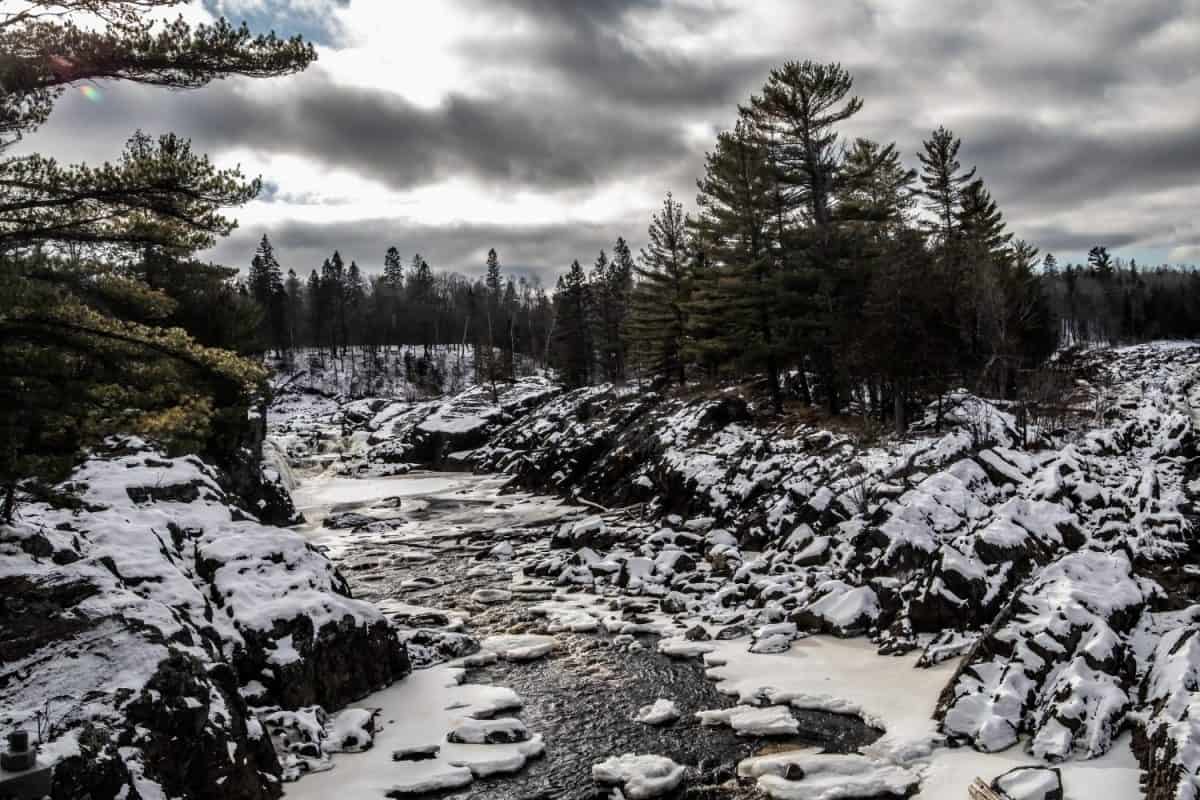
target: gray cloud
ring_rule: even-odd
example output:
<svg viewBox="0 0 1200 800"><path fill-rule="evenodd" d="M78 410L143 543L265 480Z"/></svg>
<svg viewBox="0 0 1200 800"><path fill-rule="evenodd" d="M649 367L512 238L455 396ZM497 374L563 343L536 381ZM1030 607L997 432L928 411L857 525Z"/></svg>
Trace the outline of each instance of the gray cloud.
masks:
<svg viewBox="0 0 1200 800"><path fill-rule="evenodd" d="M715 129L732 122L736 105L760 85L770 66L794 57L842 61L855 75L866 109L844 132L897 142L912 164L923 136L943 122L963 138L963 161L977 165L1017 233L1045 249L1076 251L1096 242L1163 252L1194 243L1186 237L1200 188L1200 108L1192 101L1197 85L1197 0L1099 4L1074 0L1015 0L1000 9L982 0L909 9L900 25L884 0L777 6L762 41L787 42L768 49L756 39L742 47L682 49L668 36L648 34L645 19L668 14L675 27L700 35L738 22L746 7L741 3L662 0L458 0L474 13L518 21L485 40L465 42L458 53L480 65L479 83L428 110L388 91L336 87L319 68L272 85L272 92L249 94L230 81L187 96L125 86L108 90L106 103L98 106L76 98L64 102L35 144L62 157L111 157L133 118L148 130L173 129L194 137L198 147L218 153L234 148L297 154L323 166L344 168L404 189L463 175L504 189L570 193L577 198L634 178L653 180L690 202L705 143L686 136L700 124ZM550 268L618 234L573 235L568 226L512 233L513 249L538 269ZM500 237L503 230L469 227L411 230L449 249L448 261L467 263L453 237ZM287 231L306 238L328 232L322 251L338 246L334 229L293 227ZM256 19L284 18L292 0L268 0ZM312 201L281 184L271 198L279 207ZM1188 199L1173 208L1154 198L1169 189ZM339 231L364 238L378 221ZM640 230L650 209L629 209ZM331 47L337 47L336 30L326 26ZM1103 221L1122 219L1119 230Z"/></svg>
<svg viewBox="0 0 1200 800"><path fill-rule="evenodd" d="M72 98L55 111L54 124L65 148L80 128L109 129L114 135L97 137L108 144L129 133L127 119L136 119L147 129L176 129L190 136L204 149L220 151L237 147L303 156L324 164L348 168L398 189L409 189L451 177L469 175L489 183L562 189L590 186L688 155L690 151L677 130L624 110L564 106L553 98L522 97L483 99L452 95L433 110L421 108L394 94L380 90L337 86L318 66L280 86L278 93L265 97L238 92L234 81L216 84L201 92L164 94L145 87L112 85L103 108Z"/></svg>
<svg viewBox="0 0 1200 800"><path fill-rule="evenodd" d="M496 4L473 0L478 7L494 11L498 5L526 18L530 30L515 47L513 42L481 39L464 42L461 52L474 54L484 60L498 58L518 62L562 81L587 102L615 102L648 110L710 108L736 103L764 76L776 59L772 57L706 53L684 54L673 51L671 41L651 41L630 34L628 15L632 12L664 9L661 0L610 0L570 2L551 0L509 0ZM716 6L671 8L673 18L687 27L706 29L719 24L734 13L733 7Z"/></svg>

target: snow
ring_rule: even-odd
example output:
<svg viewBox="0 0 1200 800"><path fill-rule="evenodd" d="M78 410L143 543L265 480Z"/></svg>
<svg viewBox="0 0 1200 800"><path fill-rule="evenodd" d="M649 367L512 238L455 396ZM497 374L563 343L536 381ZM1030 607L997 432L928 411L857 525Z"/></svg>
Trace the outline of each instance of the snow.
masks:
<svg viewBox="0 0 1200 800"><path fill-rule="evenodd" d="M742 736L772 736L795 735L799 729L798 723L785 706L758 707L743 705L738 705L731 708L702 711L695 713L702 726L727 725Z"/></svg>
<svg viewBox="0 0 1200 800"><path fill-rule="evenodd" d="M1040 768L1018 768L1013 771L1000 776L994 782L995 787L1013 800L1052 800L1061 789L1060 781L1055 770Z"/></svg>
<svg viewBox="0 0 1200 800"><path fill-rule="evenodd" d="M905 768L876 761L860 755L842 755L818 754L813 751L803 750L746 759L738 764L738 776L757 779L757 787L769 797L779 800L841 800L845 798L874 798L884 795L906 796L919 782L918 774Z"/></svg>
<svg viewBox="0 0 1200 800"><path fill-rule="evenodd" d="M406 475L393 478L380 478L369 480L350 478L329 478L319 481L303 482L293 494L297 509L303 512L321 508L344 505L363 504L389 497L400 497L449 493L465 486L468 482L444 475L424 477Z"/></svg>
<svg viewBox="0 0 1200 800"><path fill-rule="evenodd" d="M227 662L253 638L267 651L266 665L290 666L307 655L306 647L283 632L296 625L320 636L327 625L354 627L382 626L386 620L374 606L348 597L332 563L296 532L261 524L233 505L216 480L214 471L195 456L171 458L139 439L111 440L112 452L92 454L69 478L80 499L80 509L56 508L37 502L23 503L17 524L5 527L0 547L0 577L28 582L39 591L75 586L82 590L64 611L81 626L81 635L7 661L9 679L0 692L0 726L30 726L35 715L49 706L59 732L90 722L114 738L125 724L125 706L138 700L164 661L174 653L192 657L207 671ZM181 708L208 708L208 723L231 736L229 710L219 689L204 677L197 693L179 697ZM161 794L146 771L141 747L155 732L147 731L121 750L145 797ZM42 536L59 558L34 559L21 545ZM251 696L262 697L272 682L265 674L246 686ZM259 723L251 718L247 728L259 731Z"/></svg>
<svg viewBox="0 0 1200 800"><path fill-rule="evenodd" d="M681 637L671 637L658 640L658 651L668 656L676 658L695 658L714 651L717 647L714 643L706 641L690 641Z"/></svg>
<svg viewBox="0 0 1200 800"><path fill-rule="evenodd" d="M508 661L519 662L536 660L549 654L556 649L557 643L553 637L533 634L515 634L488 637L479 642L483 650L493 652L500 658Z"/></svg>
<svg viewBox="0 0 1200 800"><path fill-rule="evenodd" d="M824 619L836 628L845 629L862 621L872 619L879 614L879 606L875 593L870 587L850 587L839 581L824 584L818 588L818 592L826 592L822 598L808 606L809 612Z"/></svg>
<svg viewBox="0 0 1200 800"><path fill-rule="evenodd" d="M447 741L462 744L486 744L518 742L527 740L529 735L524 723L517 718L506 717L502 718L480 720L476 719L463 720L447 734Z"/></svg>
<svg viewBox="0 0 1200 800"><path fill-rule="evenodd" d="M416 672L388 688L363 698L362 705L379 709L373 748L365 752L338 755L330 771L310 774L284 787L287 800L323 800L329 797L364 798L381 797L390 792L413 795L469 785L476 777L518 770L545 749L541 737L534 733L526 741L503 744L463 744L445 740L451 730L484 730L490 722L474 718L501 708L516 695L501 687L461 683L462 669L442 664ZM395 760L393 754L417 751L435 756L420 760ZM503 728L510 723L497 722Z"/></svg>
<svg viewBox="0 0 1200 800"><path fill-rule="evenodd" d="M1109 367L1119 377L1115 410L1094 430L1051 448L1022 451L1014 417L1005 409L961 391L950 396L947 433L916 432L910 441L863 450L844 436L801 426L769 436L747 425L705 423L714 400L668 401L645 412L660 447L629 478L630 497L647 501L641 522L587 512L561 526L551 552L518 538L493 537L494 554L546 583L530 585L540 632L609 630L616 646L636 646L629 634L659 632L662 654L704 659L710 679L740 703L701 719L757 731L788 731L792 708L855 714L886 733L852 760L817 754L803 781L773 772L756 776L762 790L780 797L840 797L922 777L918 798L961 797L975 777L993 778L1011 767L1060 761L1068 798L1139 795L1125 726L1142 722L1174 743L1185 775L1200 767L1191 619L1173 631L1163 623L1161 591L1138 575L1144 563L1182 561L1190 545L1183 480L1194 434L1184 395L1196 367L1163 361L1193 350L1149 347L1116 352ZM593 386L550 401L471 455L485 469L505 468L563 492L576 489L577 464L568 461L576 443L601 440L616 430L603 413L581 422L580 404L642 413L641 398ZM553 636L532 640L523 634L484 645L502 658L540 657L553 649ZM668 604L670 614L623 614L584 606L587 594ZM661 515L667 499L654 493L666 484L687 486L690 520ZM695 625L743 633L740 640L691 641L680 634ZM878 637L874 642L806 636L817 631ZM765 542L760 553L741 552L739 537ZM540 598L552 583L571 591ZM684 529L697 532L692 543L675 537ZM597 472L615 465L601 457Z"/></svg>
<svg viewBox="0 0 1200 800"><path fill-rule="evenodd" d="M638 722L653 726L664 725L679 719L680 713L675 703L667 699L659 698L653 704L641 707L634 718Z"/></svg>
<svg viewBox="0 0 1200 800"><path fill-rule="evenodd" d="M627 754L614 756L592 767L593 780L599 785L620 787L623 794L629 800L647 800L665 795L679 787L683 781L685 768L665 757L654 755Z"/></svg>

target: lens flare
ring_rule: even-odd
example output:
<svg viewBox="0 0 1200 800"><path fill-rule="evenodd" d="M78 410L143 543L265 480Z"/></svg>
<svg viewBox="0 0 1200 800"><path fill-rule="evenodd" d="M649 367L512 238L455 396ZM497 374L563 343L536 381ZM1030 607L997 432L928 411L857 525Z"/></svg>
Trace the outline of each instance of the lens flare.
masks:
<svg viewBox="0 0 1200 800"><path fill-rule="evenodd" d="M102 94L100 90L91 86L83 86L81 89L82 94L89 100L93 102L101 102L102 98Z"/></svg>

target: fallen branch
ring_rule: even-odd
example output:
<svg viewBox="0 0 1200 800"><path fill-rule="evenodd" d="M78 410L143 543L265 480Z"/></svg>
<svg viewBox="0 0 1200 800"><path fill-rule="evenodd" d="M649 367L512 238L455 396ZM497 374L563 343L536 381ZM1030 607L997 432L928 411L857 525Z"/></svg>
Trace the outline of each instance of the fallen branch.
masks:
<svg viewBox="0 0 1200 800"><path fill-rule="evenodd" d="M605 513L611 513L612 509L607 508L597 503L585 499L577 496L572 499L576 503L590 507Z"/></svg>

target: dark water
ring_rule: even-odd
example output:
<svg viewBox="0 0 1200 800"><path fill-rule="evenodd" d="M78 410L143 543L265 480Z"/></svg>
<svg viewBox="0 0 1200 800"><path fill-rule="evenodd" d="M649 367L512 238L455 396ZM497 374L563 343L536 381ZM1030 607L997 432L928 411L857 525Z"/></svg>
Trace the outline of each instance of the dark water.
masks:
<svg viewBox="0 0 1200 800"><path fill-rule="evenodd" d="M671 659L656 652L655 636L640 636L641 650L615 646L609 634L599 633L557 633L559 648L552 656L526 664L502 662L468 671L467 682L509 686L524 699L521 717L531 731L544 735L546 754L515 775L490 777L439 796L477 800L532 800L536 798L596 798L590 767L609 756L627 753L661 754L689 768L683 797L706 798L753 797L754 793L734 779L737 761L772 746L814 744L836 752L852 751L880 735L854 718L820 712L792 712L801 720L803 735L790 739L743 738L727 728L700 727L694 712L731 706L735 700L718 692L699 661ZM397 523L392 530L355 534L334 554L357 597L377 602L390 600L442 609L470 608L472 616L466 632L479 638L496 633L544 633L545 620L534 617L527 609L538 601L516 600L488 608L471 607L470 595L475 589L507 585L509 577L502 564L495 575L471 576L468 571L484 562L478 556L500 540L513 541L519 557L543 551L555 522L505 500L450 496L425 496L402 503L401 509L386 512ZM658 728L632 721L639 708L663 697L675 702L681 715L677 722ZM420 564L390 559L391 554L414 548L434 553L436 557ZM438 586L405 591L403 581L420 576L437 580ZM366 509L369 504L340 505L337 510Z"/></svg>

